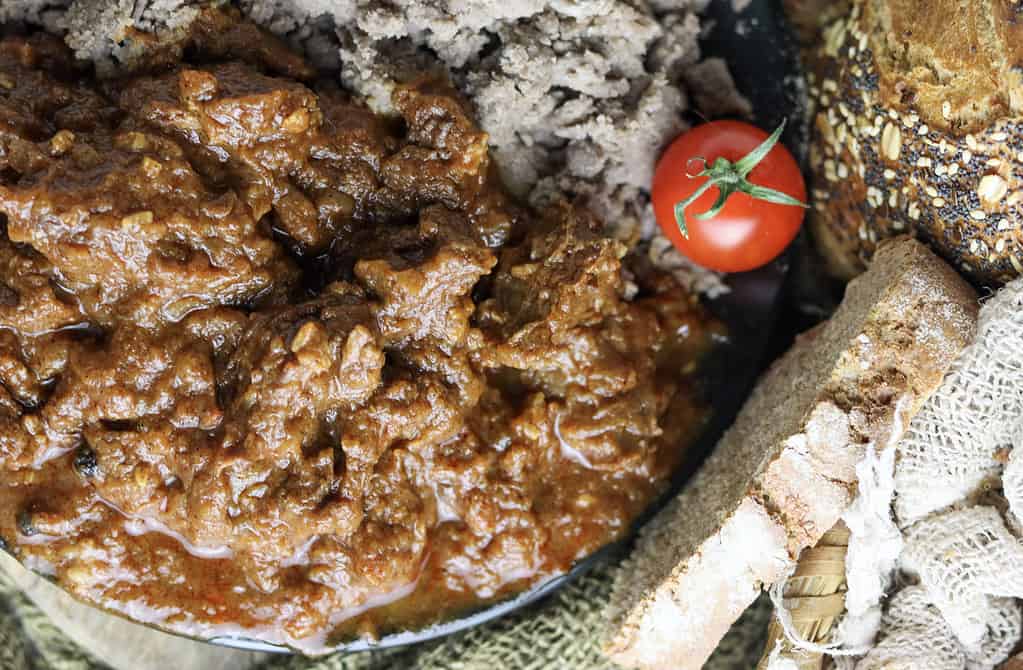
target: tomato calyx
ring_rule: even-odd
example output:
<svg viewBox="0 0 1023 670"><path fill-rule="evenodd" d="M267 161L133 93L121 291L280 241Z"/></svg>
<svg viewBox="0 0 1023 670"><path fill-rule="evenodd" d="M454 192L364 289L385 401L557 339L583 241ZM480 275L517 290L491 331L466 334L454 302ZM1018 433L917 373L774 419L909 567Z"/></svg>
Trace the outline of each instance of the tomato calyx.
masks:
<svg viewBox="0 0 1023 670"><path fill-rule="evenodd" d="M689 239L688 230L684 210L711 187L718 187L718 197L708 211L695 215L696 219L703 221L711 219L721 212L730 196L736 192L745 193L753 198L773 203L808 208L807 204L783 192L751 183L747 178L749 174L767 155L777 143L786 125L784 120L771 135L752 151L735 162L719 157L709 167L704 157L695 157L689 160L686 167L686 175L691 178L706 177L705 181L688 197L675 205L674 212L676 221L683 237ZM688 169L692 163L698 163L703 167L697 172L692 172Z"/></svg>

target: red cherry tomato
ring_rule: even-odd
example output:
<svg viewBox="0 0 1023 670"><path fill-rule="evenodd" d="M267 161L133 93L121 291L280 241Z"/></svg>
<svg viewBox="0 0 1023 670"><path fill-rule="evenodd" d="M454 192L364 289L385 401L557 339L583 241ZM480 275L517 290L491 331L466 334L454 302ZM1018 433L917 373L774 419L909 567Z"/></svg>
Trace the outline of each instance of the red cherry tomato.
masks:
<svg viewBox="0 0 1023 670"><path fill-rule="evenodd" d="M737 189L728 196L722 209L710 219L701 220L697 217L714 206L721 191L718 185L712 185L683 209L688 238L683 234L676 216L676 205L693 196L712 176L688 176L702 172L714 172L717 159L725 159L732 167L769 138L769 134L750 124L726 120L710 122L696 127L677 138L669 147L657 164L652 187L652 200L657 221L667 238L686 256L699 265L724 272L740 272L760 267L778 256L795 237L803 221L806 196L806 187L797 163L789 151L779 144L774 144L746 176L746 185L736 181L723 162L719 162L717 175L731 174L731 184ZM754 197L740 189L766 193L757 186L771 189L770 199L781 200L781 193L798 204L783 204Z"/></svg>

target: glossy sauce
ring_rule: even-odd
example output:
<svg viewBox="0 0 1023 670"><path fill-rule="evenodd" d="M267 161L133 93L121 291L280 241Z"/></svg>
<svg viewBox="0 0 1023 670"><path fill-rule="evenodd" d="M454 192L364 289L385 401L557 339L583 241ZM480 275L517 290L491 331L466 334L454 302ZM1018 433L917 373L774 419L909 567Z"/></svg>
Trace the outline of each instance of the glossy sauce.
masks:
<svg viewBox="0 0 1023 670"><path fill-rule="evenodd" d="M537 214L511 203L492 173L486 141L465 106L443 81L428 77L401 87L393 95L402 121L378 118L329 84L318 84L302 60L233 15L207 11L184 45L161 45L151 61L119 79L97 82L73 63L62 44L42 36L0 41L0 215L6 218L0 259L0 538L26 565L47 566L62 586L88 602L173 631L201 637L244 635L319 653L337 638L415 628L511 594L569 569L574 562L625 533L631 520L659 493L706 417L691 373L719 327L673 282L631 263L622 244L604 237L590 212L565 204ZM642 288L638 299L624 299L624 262Z"/></svg>

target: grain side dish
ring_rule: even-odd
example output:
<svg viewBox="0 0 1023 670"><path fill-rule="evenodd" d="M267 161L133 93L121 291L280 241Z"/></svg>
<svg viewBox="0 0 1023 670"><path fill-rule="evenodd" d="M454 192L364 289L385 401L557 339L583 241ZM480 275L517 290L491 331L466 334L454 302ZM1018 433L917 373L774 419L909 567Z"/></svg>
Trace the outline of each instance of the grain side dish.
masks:
<svg viewBox="0 0 1023 670"><path fill-rule="evenodd" d="M693 375L720 328L674 280L609 236L588 210L561 202L534 212L506 196L489 158L487 138L445 78L427 74L395 88L391 102L398 118L382 117L349 97L272 37L232 13L205 9L178 43L159 45L127 75L96 80L58 39L37 33L0 40L0 387L0 537L6 550L87 602L175 632L199 636L244 635L317 653L339 638L421 626L535 585L620 535L661 490L706 416Z"/></svg>

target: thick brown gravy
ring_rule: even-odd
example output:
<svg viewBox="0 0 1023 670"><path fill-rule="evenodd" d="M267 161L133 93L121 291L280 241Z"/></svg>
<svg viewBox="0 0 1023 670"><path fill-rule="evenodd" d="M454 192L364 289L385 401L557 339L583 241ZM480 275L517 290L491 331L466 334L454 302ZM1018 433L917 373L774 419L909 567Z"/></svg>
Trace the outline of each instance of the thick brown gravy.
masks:
<svg viewBox="0 0 1023 670"><path fill-rule="evenodd" d="M0 537L10 552L87 602L175 632L199 636L245 635L318 653L333 637L418 627L513 593L556 574L625 532L630 522L662 489L706 415L692 381L696 361L718 329L694 300L671 282L631 263L622 243L600 236L597 220L569 204L538 214L511 203L490 169L487 141L464 105L440 79L425 77L393 94L401 119L380 119L335 88L313 82L313 71L279 44L231 15L207 11L179 49L120 79L99 81L73 62L61 42L42 35L0 41L0 266ZM626 300L626 271L640 290Z"/></svg>

